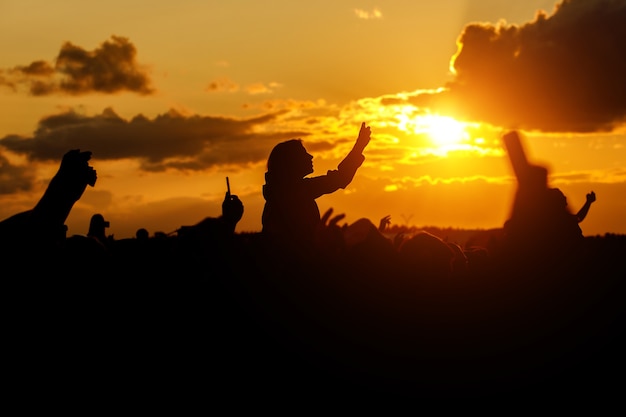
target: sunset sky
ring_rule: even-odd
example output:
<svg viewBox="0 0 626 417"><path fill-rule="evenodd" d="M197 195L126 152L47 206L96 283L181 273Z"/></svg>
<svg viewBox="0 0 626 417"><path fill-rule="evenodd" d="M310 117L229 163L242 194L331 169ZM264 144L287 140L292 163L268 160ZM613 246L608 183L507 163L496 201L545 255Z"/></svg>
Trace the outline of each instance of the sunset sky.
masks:
<svg viewBox="0 0 626 417"><path fill-rule="evenodd" d="M68 149L89 150L99 179L93 188L88 188L67 219L68 234L86 234L91 215L101 212L111 225L107 232L118 238L133 237L139 227L168 233L220 214L228 175L232 192L241 198L246 209L236 231L260 231L266 161L274 144L299 137L314 158L314 176L336 168L356 139L361 121L371 126L372 136L365 162L348 188L318 199L319 210L345 214L347 224L366 216L377 224L380 218L390 214L392 225L486 228L501 227L509 214L516 183L500 138L508 129L520 130L530 160L550 167L550 184L563 190L574 213L584 203L586 194L593 190L598 198L581 227L585 236L626 232L626 0L531 0L508 2L499 0L379 1L320 0L313 2L241 0L223 1L110 0L106 2L23 0L0 0L0 103L4 116L0 121L0 220L35 206Z"/></svg>

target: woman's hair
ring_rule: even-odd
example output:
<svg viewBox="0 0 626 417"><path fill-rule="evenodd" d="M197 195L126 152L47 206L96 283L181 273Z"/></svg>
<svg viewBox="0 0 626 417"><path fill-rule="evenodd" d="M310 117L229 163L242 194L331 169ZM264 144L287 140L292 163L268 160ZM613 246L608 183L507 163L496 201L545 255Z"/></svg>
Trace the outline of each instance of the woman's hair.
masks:
<svg viewBox="0 0 626 417"><path fill-rule="evenodd" d="M302 144L302 139L291 139L278 144L272 149L267 162L267 171L273 174L284 175L288 175L298 171L299 165L301 162L301 156L303 152L306 152Z"/></svg>

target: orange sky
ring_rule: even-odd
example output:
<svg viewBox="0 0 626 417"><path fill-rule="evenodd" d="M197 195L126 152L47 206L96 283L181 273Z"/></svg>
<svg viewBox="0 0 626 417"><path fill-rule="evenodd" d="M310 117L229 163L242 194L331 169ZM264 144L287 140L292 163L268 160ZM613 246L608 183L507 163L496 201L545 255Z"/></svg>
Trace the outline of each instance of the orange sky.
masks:
<svg viewBox="0 0 626 417"><path fill-rule="evenodd" d="M77 202L67 222L70 234L86 234L91 214L102 213L111 224L108 232L117 238L132 237L139 227L166 232L219 214L227 177L246 208L237 231L260 231L265 162L271 148L282 140L299 137L314 158L315 175L334 169L352 145L362 120L373 128L365 163L347 189L318 199L319 209L345 213L348 224L364 216L375 221L390 214L393 224L470 228L500 227L507 217L516 184L499 138L506 129L520 129L531 160L549 166L551 185L563 189L574 212L592 189L598 197L582 227L584 234L626 233L626 118L626 2L595 0L504 2L493 0L396 1L389 4L344 1L294 2L208 2L110 1L107 9L77 1L4 1L0 6L0 100L5 116L0 123L0 220L35 205L67 149L90 150L99 181ZM445 117L465 123L439 138L434 129Z"/></svg>

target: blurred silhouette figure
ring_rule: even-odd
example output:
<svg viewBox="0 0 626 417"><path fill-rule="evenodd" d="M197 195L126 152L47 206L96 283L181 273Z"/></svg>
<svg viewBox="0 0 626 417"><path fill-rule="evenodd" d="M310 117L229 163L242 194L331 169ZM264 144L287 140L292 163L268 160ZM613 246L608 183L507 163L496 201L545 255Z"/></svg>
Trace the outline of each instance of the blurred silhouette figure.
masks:
<svg viewBox="0 0 626 417"><path fill-rule="evenodd" d="M263 193L265 204L262 216L262 234L271 247L295 255L309 257L314 252L316 230L319 228L321 219L316 199L323 195L332 193L350 184L356 172L365 159L363 153L370 140L371 128L362 122L356 142L352 149L339 165L337 170L329 170L325 175L306 177L313 172L312 156L306 151L301 139L292 139L278 144L272 149L267 162L266 182L263 187Z"/></svg>
<svg viewBox="0 0 626 417"><path fill-rule="evenodd" d="M93 187L97 179L97 172L89 164L92 152L77 149L68 151L63 157L59 169L50 182L42 197L33 209L16 214L0 222L0 238L5 249L19 253L23 250L34 251L46 251L54 248L65 240L67 228L65 222L74 204L80 199L88 185Z"/></svg>
<svg viewBox="0 0 626 417"><path fill-rule="evenodd" d="M548 182L548 169L542 166L530 164L527 160L518 132L512 131L504 134L503 139L512 167L517 179L517 187L511 213L504 226L504 242L507 246L507 250L523 256L532 256L527 260L544 260L567 254L578 248L583 239L583 233L579 226L580 221L586 217L590 206L595 199L595 193L589 193L585 204L576 215L568 210L566 197L559 188L550 188Z"/></svg>

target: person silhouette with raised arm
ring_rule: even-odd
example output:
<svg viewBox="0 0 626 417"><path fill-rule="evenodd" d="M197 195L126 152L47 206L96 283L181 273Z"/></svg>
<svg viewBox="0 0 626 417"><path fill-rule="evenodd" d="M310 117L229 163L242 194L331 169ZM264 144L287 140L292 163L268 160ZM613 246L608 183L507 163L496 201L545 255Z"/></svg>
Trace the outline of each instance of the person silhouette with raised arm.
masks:
<svg viewBox="0 0 626 417"><path fill-rule="evenodd" d="M509 131L502 137L514 172L517 179L517 188L510 216L504 224L504 234L505 242L514 253L531 255L533 259L557 259L558 255L572 255L579 247L584 238L582 231L579 224L586 216L592 203L595 199L595 192L588 193L585 205L576 213L570 212L565 194L558 188L549 187L548 170L545 166L528 163L519 133L515 131Z"/></svg>
<svg viewBox="0 0 626 417"><path fill-rule="evenodd" d="M243 216L244 208L243 204L237 195L234 195L227 192L222 203L222 214L217 217L207 217L191 227L202 236L209 238L225 239L231 236L235 233L236 225Z"/></svg>
<svg viewBox="0 0 626 417"><path fill-rule="evenodd" d="M265 203L262 215L262 235L271 247L294 255L309 256L314 255L316 235L322 221L316 199L323 195L332 193L350 184L356 172L365 160L363 152L370 141L371 133L370 127L362 123L355 143L352 149L341 162L336 170L330 170L324 175L308 177L313 173L313 156L306 151L301 139L292 139L277 144L269 155L263 188Z"/></svg>
<svg viewBox="0 0 626 417"><path fill-rule="evenodd" d="M88 164L93 154L89 151L81 151L76 148L65 153L62 158L59 169L48 185L42 197L32 209L18 213L0 222L0 246L14 254L28 256L26 252L41 255L57 247L60 242L64 242L67 230L65 222L76 202L80 199L88 185L93 187L97 179L97 174L95 169Z"/></svg>
<svg viewBox="0 0 626 417"><path fill-rule="evenodd" d="M176 230L178 243L177 248L177 255L190 255L198 257L205 257L218 258L223 255L232 245L235 235L236 226L242 217L244 212L244 205L237 195L231 194L229 186L221 206L222 214L217 217L206 217L198 223L188 226L182 226Z"/></svg>

